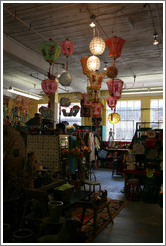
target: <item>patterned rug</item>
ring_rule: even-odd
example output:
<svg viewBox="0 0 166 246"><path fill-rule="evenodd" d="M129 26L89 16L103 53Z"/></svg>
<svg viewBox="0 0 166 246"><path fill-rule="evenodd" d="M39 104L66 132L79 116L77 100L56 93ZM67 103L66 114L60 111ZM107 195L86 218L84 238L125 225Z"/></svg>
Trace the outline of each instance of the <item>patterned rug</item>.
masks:
<svg viewBox="0 0 166 246"><path fill-rule="evenodd" d="M110 222L111 224L110 219L107 210L107 208L105 208L99 212L98 213L97 217L97 221L96 225L97 227L95 235L93 231L94 228L93 223L94 223L93 214L93 210L87 207L83 223L82 230L85 236L85 243L91 242ZM118 200L114 200L112 199L109 205L109 207L111 214L112 218L114 219L124 207L125 206L127 202L125 201ZM70 212L73 215L71 216L81 220L82 208L75 205Z"/></svg>

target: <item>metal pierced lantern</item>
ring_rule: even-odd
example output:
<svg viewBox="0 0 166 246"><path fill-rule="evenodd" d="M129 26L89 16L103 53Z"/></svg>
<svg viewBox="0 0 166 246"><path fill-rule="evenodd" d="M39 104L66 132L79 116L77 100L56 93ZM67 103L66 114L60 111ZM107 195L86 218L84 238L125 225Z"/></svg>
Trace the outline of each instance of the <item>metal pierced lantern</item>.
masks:
<svg viewBox="0 0 166 246"><path fill-rule="evenodd" d="M119 37L114 36L116 37L112 37L106 40L105 41L106 45L107 44L109 51L109 56L114 59L115 59L121 56L121 52L125 42L126 41Z"/></svg>
<svg viewBox="0 0 166 246"><path fill-rule="evenodd" d="M45 60L50 63L55 63L57 60L60 54L62 49L61 46L51 39L48 41L46 41L41 44L39 48Z"/></svg>
<svg viewBox="0 0 166 246"><path fill-rule="evenodd" d="M70 99L65 97L62 97L60 100L60 106L67 107L69 107L71 103Z"/></svg>
<svg viewBox="0 0 166 246"><path fill-rule="evenodd" d="M96 71L91 71L87 73L87 75L89 78L91 86L90 85L91 89L92 89L96 90L101 88L101 85L104 78L106 74L106 72Z"/></svg>
<svg viewBox="0 0 166 246"><path fill-rule="evenodd" d="M123 85L123 81L119 79L113 79L109 80L106 82L108 87L109 93L109 95L114 97L121 98L121 96Z"/></svg>
<svg viewBox="0 0 166 246"><path fill-rule="evenodd" d="M104 52L105 48L105 42L101 37L97 36L98 37L94 37L91 41L89 45L90 51L91 51L93 55L100 55Z"/></svg>
<svg viewBox="0 0 166 246"><path fill-rule="evenodd" d="M87 67L87 61L90 56L85 56L81 57L81 60L80 60L82 67L84 75L85 74L88 74L86 73L90 71Z"/></svg>
<svg viewBox="0 0 166 246"><path fill-rule="evenodd" d="M57 81L56 80L46 79L48 80L43 80L41 84L42 89L46 95L51 95L55 93L57 89L58 85Z"/></svg>
<svg viewBox="0 0 166 246"><path fill-rule="evenodd" d="M112 109L116 107L117 99L116 97L110 97L112 96L108 97L106 101L107 101L107 105Z"/></svg>
<svg viewBox="0 0 166 246"><path fill-rule="evenodd" d="M94 71L99 70L100 66L100 59L98 57L94 56L90 56L87 60L87 67L90 71Z"/></svg>
<svg viewBox="0 0 166 246"><path fill-rule="evenodd" d="M92 103L91 105L92 111L92 115L95 116L99 116L101 113L102 105L103 107L102 103Z"/></svg>
<svg viewBox="0 0 166 246"><path fill-rule="evenodd" d="M83 100L83 105L88 108L89 107L91 107L91 103L93 103L89 101L88 97L89 96L85 93L82 94Z"/></svg>
<svg viewBox="0 0 166 246"><path fill-rule="evenodd" d="M109 66L107 69L107 77L111 78L112 79L116 77L117 77L118 73L118 69L113 65L114 66Z"/></svg>
<svg viewBox="0 0 166 246"><path fill-rule="evenodd" d="M69 72L65 72L63 73L62 73L59 79L59 83L63 86L70 86L72 81L72 76Z"/></svg>
<svg viewBox="0 0 166 246"><path fill-rule="evenodd" d="M109 113L108 119L110 123L115 124L119 122L120 120L120 115L117 113L111 113L110 115Z"/></svg>

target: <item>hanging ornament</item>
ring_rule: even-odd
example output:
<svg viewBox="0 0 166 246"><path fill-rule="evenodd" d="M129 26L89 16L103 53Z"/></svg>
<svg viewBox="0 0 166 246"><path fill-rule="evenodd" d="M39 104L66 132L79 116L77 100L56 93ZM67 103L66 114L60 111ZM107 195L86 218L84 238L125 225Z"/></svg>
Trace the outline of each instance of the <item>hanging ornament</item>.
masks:
<svg viewBox="0 0 166 246"><path fill-rule="evenodd" d="M115 124L119 122L120 120L120 115L117 113L111 113L110 115L109 113L108 119L110 123Z"/></svg>
<svg viewBox="0 0 166 246"><path fill-rule="evenodd" d="M57 89L58 85L57 81L56 80L52 80L48 79L47 80L43 80L41 84L42 89L46 95L51 95L55 93Z"/></svg>
<svg viewBox="0 0 166 246"><path fill-rule="evenodd" d="M111 78L112 79L116 77L117 77L118 73L118 70L115 66L114 64L113 66L109 66L107 69L106 74L107 72L107 77Z"/></svg>
<svg viewBox="0 0 166 246"><path fill-rule="evenodd" d="M50 41L46 41L41 44L39 48L44 58L47 62L51 64L56 62L60 54L62 49L61 46L51 39L48 40Z"/></svg>
<svg viewBox="0 0 166 246"><path fill-rule="evenodd" d="M100 59L98 57L94 56L90 56L87 60L87 67L90 71L94 71L99 70L100 66Z"/></svg>
<svg viewBox="0 0 166 246"><path fill-rule="evenodd" d="M104 78L106 74L106 72L96 71L91 71L87 73L87 75L89 78L91 86L90 85L91 89L92 89L96 90L101 88L101 85Z"/></svg>
<svg viewBox="0 0 166 246"><path fill-rule="evenodd" d="M100 90L95 90L90 87L87 87L87 94L88 100L94 102L98 101L99 91Z"/></svg>
<svg viewBox="0 0 166 246"><path fill-rule="evenodd" d="M59 83L63 86L67 86L66 87L71 85L72 79L72 75L68 72L63 72L60 77L59 79Z"/></svg>
<svg viewBox="0 0 166 246"><path fill-rule="evenodd" d="M90 56L85 56L81 57L81 60L80 60L82 67L83 72L86 76L87 72L91 71L87 68L87 61Z"/></svg>
<svg viewBox="0 0 166 246"><path fill-rule="evenodd" d="M66 41L61 42L62 51L63 53L66 57L66 70L68 70L68 58L71 54L72 56L72 54L74 50L74 46L73 42L68 39L66 39Z"/></svg>
<svg viewBox="0 0 166 246"><path fill-rule="evenodd" d="M105 42L101 37L97 36L98 37L94 37L91 41L89 45L90 51L91 51L93 55L100 55L104 52L105 48Z"/></svg>
<svg viewBox="0 0 166 246"><path fill-rule="evenodd" d="M112 96L108 97L106 101L107 101L107 105L112 109L114 108L115 109L117 101L117 98L115 97L110 97Z"/></svg>
<svg viewBox="0 0 166 246"><path fill-rule="evenodd" d="M114 97L121 98L121 96L123 85L123 81L119 79L113 79L109 80L106 82L108 87L109 93L109 95Z"/></svg>
<svg viewBox="0 0 166 246"><path fill-rule="evenodd" d="M60 106L67 107L69 107L71 103L70 99L65 97L62 97L60 100Z"/></svg>
<svg viewBox="0 0 166 246"><path fill-rule="evenodd" d="M99 116L101 114L101 110L103 106L103 104L99 102L100 103L92 103L91 105L92 111L92 115L95 116Z"/></svg>
<svg viewBox="0 0 166 246"><path fill-rule="evenodd" d="M84 99L81 99L81 109L80 116L83 117L90 117L91 116L90 107L86 107L84 104Z"/></svg>
<svg viewBox="0 0 166 246"><path fill-rule="evenodd" d="M88 95L85 93L82 94L83 100L83 102L84 106L88 108L89 107L91 107L91 103L88 98Z"/></svg>
<svg viewBox="0 0 166 246"><path fill-rule="evenodd" d="M105 40L106 45L107 44L109 51L109 56L115 60L116 59L121 56L122 49L124 45L125 41L125 40L122 39L122 38L114 36L115 37L108 38L110 39Z"/></svg>

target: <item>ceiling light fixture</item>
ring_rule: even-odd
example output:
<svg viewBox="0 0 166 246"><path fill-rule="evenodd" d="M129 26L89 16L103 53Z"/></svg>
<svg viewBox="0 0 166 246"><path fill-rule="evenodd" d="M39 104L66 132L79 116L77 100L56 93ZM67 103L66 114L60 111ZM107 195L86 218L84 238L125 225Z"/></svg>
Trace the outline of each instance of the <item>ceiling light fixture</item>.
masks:
<svg viewBox="0 0 166 246"><path fill-rule="evenodd" d="M154 35L154 40L153 45L158 45L159 43L158 39L157 41L158 35L156 32Z"/></svg>
<svg viewBox="0 0 166 246"><path fill-rule="evenodd" d="M104 62L105 65L103 69L106 71L107 69L107 62Z"/></svg>
<svg viewBox="0 0 166 246"><path fill-rule="evenodd" d="M95 21L96 16L94 15L93 14L90 18L91 20L90 27L94 28L96 26Z"/></svg>
<svg viewBox="0 0 166 246"><path fill-rule="evenodd" d="M28 92L14 87L9 87L9 89L7 89L7 91L15 94L27 97L32 99L39 100L43 98L42 96Z"/></svg>

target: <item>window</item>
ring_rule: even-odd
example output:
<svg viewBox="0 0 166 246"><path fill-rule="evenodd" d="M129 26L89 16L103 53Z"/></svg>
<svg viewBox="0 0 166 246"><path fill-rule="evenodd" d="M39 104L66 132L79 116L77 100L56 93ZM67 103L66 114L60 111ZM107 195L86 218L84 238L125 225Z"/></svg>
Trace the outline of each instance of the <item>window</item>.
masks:
<svg viewBox="0 0 166 246"><path fill-rule="evenodd" d="M106 133L107 139L108 141L110 128L112 129L113 133L114 140L119 140L128 141L132 140L133 136L135 132L136 126L136 122L140 121L141 119L141 101L139 100L130 100L126 101L119 101L117 102L116 111L120 116L120 121L116 124L112 124L107 120L106 127ZM107 119L110 113L113 113L113 109L112 111L107 105Z"/></svg>
<svg viewBox="0 0 166 246"><path fill-rule="evenodd" d="M151 122L151 127L154 128L163 128L163 99L152 99L150 102L150 117L152 124Z"/></svg>

